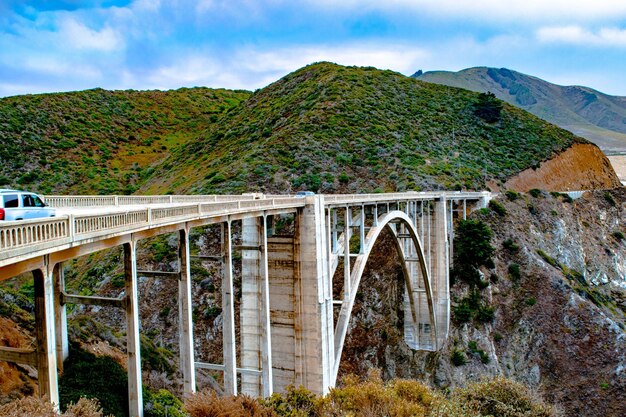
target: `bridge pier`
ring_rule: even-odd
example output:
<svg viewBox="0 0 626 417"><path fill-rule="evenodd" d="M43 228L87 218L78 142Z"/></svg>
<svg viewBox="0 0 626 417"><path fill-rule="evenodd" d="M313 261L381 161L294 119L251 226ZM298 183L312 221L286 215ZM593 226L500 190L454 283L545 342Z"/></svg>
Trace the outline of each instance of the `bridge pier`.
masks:
<svg viewBox="0 0 626 417"><path fill-rule="evenodd" d="M267 217L246 218L242 220L242 297L240 311L241 321L241 362L242 368L257 372L242 372L242 392L254 397L261 395L267 397L273 393L272 360L272 342L270 324L270 307L267 232Z"/></svg>
<svg viewBox="0 0 626 417"><path fill-rule="evenodd" d="M65 284L63 264L64 263L60 262L55 265L53 270L54 282L54 313L56 336L56 343L57 365L59 372L63 373L63 364L69 355L69 348L67 328L67 318L66 307L62 300L62 294L65 290Z"/></svg>
<svg viewBox="0 0 626 417"><path fill-rule="evenodd" d="M334 384L333 366L335 361L332 294L328 265L328 245L325 224L324 195L306 197L306 206L299 210L296 219L296 246L295 257L300 277L300 284L296 291L296 313L299 325L296 326L296 381L301 381L304 386L316 393L325 394Z"/></svg>
<svg viewBox="0 0 626 417"><path fill-rule="evenodd" d="M128 392L130 417L143 417L143 403L141 370L140 343L138 301L137 270L136 243L132 238L131 241L123 244L126 297L127 346Z"/></svg>
<svg viewBox="0 0 626 417"><path fill-rule="evenodd" d="M224 391L226 395L237 395L238 391L237 382L236 349L235 326L234 299L233 276L232 251L232 232L231 221L221 224L221 241L222 253L224 254L222 268L222 303L223 325L223 356L224 378Z"/></svg>
<svg viewBox="0 0 626 417"><path fill-rule="evenodd" d="M54 405L57 410L59 406L58 380L57 370L56 337L54 311L54 280L52 268L49 264L48 256L45 256L44 268L33 270L35 301L36 354L39 388L40 397L47 396Z"/></svg>
<svg viewBox="0 0 626 417"><path fill-rule="evenodd" d="M180 367L183 377L183 391L186 395L196 392L195 371L193 332L192 309L192 298L190 262L189 228L179 229L179 244L178 248L179 266L178 293L179 317L179 337L180 359Z"/></svg>

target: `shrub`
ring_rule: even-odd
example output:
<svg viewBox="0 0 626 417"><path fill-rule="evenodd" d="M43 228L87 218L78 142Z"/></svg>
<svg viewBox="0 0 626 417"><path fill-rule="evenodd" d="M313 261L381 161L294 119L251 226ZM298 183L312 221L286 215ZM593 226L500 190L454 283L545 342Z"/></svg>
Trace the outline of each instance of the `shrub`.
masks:
<svg viewBox="0 0 626 417"><path fill-rule="evenodd" d="M507 214L505 207L500 203L492 199L489 203L489 208L497 214L501 216L503 216Z"/></svg>
<svg viewBox="0 0 626 417"><path fill-rule="evenodd" d="M540 189L535 189L537 188L529 190L529 194L533 197L536 198L540 196L541 196L542 192Z"/></svg>
<svg viewBox="0 0 626 417"><path fill-rule="evenodd" d="M495 249L490 243L493 233L486 223L478 220L460 220L457 225L454 243L454 248L455 264L460 267L471 266L476 267L486 262L493 254Z"/></svg>
<svg viewBox="0 0 626 417"><path fill-rule="evenodd" d="M616 206L616 202L613 197L611 193L607 191L603 195L604 199L612 206Z"/></svg>
<svg viewBox="0 0 626 417"><path fill-rule="evenodd" d="M46 398L30 397L24 397L4 405L0 406L0 415L4 417L103 417L103 412L97 400L94 399L80 398L77 403L69 405L65 413L60 414L55 411L52 405Z"/></svg>
<svg viewBox="0 0 626 417"><path fill-rule="evenodd" d="M521 384L501 377L497 377L470 384L466 387L455 391L452 397L452 401L459 405L466 415L480 415L497 417L522 416L545 417L554 417L558 415L554 407L544 403L537 395Z"/></svg>
<svg viewBox="0 0 626 417"><path fill-rule="evenodd" d="M624 235L621 231L617 231L612 234L612 235L616 240L620 241L624 240L625 236Z"/></svg>
<svg viewBox="0 0 626 417"><path fill-rule="evenodd" d="M69 409L70 403L77 403L82 397L99 399L103 409L104 413L113 415L117 417L124 417L128 408L127 378L126 371L110 357L98 357L75 346L71 346L70 355L64 364L64 371L59 380L59 395L62 409Z"/></svg>
<svg viewBox="0 0 626 417"><path fill-rule="evenodd" d="M261 404L249 396L245 395L218 397L215 392L203 391L187 397L184 402L184 408L191 417L215 417L219 416L240 417L271 417L276 416L272 409Z"/></svg>
<svg viewBox="0 0 626 417"><path fill-rule="evenodd" d="M518 199L520 195L519 194L519 193L513 190L507 190L505 193L506 197L511 201L514 201Z"/></svg>
<svg viewBox="0 0 626 417"><path fill-rule="evenodd" d="M519 245L518 245L510 238L509 238L504 241L503 242L503 248L512 253L514 253L518 251L519 249Z"/></svg>
<svg viewBox="0 0 626 417"><path fill-rule="evenodd" d="M515 263L513 263L508 266L508 271L510 276L512 280L517 281L519 281L521 277L521 272L520 265Z"/></svg>
<svg viewBox="0 0 626 417"><path fill-rule="evenodd" d="M316 395L307 390L301 386L297 388L293 386L288 386L285 393L275 393L267 399L262 399L261 403L265 406L273 410L278 416L301 417L312 415L319 400Z"/></svg>
<svg viewBox="0 0 626 417"><path fill-rule="evenodd" d="M187 417L187 414L183 410L183 403L170 392L164 388L154 392L145 388L143 394L144 408L144 417Z"/></svg>
<svg viewBox="0 0 626 417"><path fill-rule="evenodd" d="M460 350L455 348L452 352L450 358L453 365L458 367L459 366L465 365L467 362L467 358L465 354Z"/></svg>
<svg viewBox="0 0 626 417"><path fill-rule="evenodd" d="M493 320L495 316L495 309L494 307L486 306L481 306L478 310L476 314L476 320L482 323L487 323L493 321Z"/></svg>

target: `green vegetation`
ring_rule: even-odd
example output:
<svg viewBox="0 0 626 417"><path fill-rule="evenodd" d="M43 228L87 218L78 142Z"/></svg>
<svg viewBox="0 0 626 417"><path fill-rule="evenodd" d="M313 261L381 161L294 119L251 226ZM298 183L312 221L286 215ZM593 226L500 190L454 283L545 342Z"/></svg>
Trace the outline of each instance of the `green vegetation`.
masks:
<svg viewBox="0 0 626 417"><path fill-rule="evenodd" d="M505 208L502 204L495 200L491 200L488 205L490 209L500 216L504 216L507 213Z"/></svg>
<svg viewBox="0 0 626 417"><path fill-rule="evenodd" d="M517 200L520 196L521 195L517 192L513 190L506 190L505 193L505 195L509 201L513 201Z"/></svg>
<svg viewBox="0 0 626 417"><path fill-rule="evenodd" d="M237 105L249 96L249 92L194 88L171 91L108 91L99 89L77 92L8 97L0 99L0 143L0 181L2 185L26 188L45 193L125 194L134 193L153 171L152 164L169 156L168 149L182 145L212 124L230 108Z"/></svg>
<svg viewBox="0 0 626 417"><path fill-rule="evenodd" d="M508 239L504 240L502 245L504 249L511 253L514 253L518 252L520 248L518 244L514 242L511 238L506 238Z"/></svg>
<svg viewBox="0 0 626 417"><path fill-rule="evenodd" d="M450 356L451 361L453 365L458 367L459 366L465 365L467 362L467 358L464 352L456 348L452 351L452 352Z"/></svg>
<svg viewBox="0 0 626 417"><path fill-rule="evenodd" d="M604 199L612 206L615 207L617 203L616 202L611 193L607 191L603 195Z"/></svg>
<svg viewBox="0 0 626 417"><path fill-rule="evenodd" d="M534 189L529 190L529 194L534 198L538 198L539 197L542 195L542 191L539 189L534 188Z"/></svg>
<svg viewBox="0 0 626 417"><path fill-rule="evenodd" d="M496 249L490 243L493 233L486 223L479 220L460 220L457 224L454 245L455 249L454 256L454 268L450 276L455 280L457 279L468 284L470 289L468 295L455 303L452 308L452 319L459 324L471 322L474 318L478 323L487 323L493 321L495 314L495 309L487 304L482 298L481 290L489 286L490 280L483 279L478 267L486 264L490 269L494 267L491 257Z"/></svg>
<svg viewBox="0 0 626 417"><path fill-rule="evenodd" d="M98 398L105 414L111 414L117 417L124 417L128 409L127 378L126 372L119 364L109 357L98 357L75 346L71 346L69 358L64 362L64 371L59 380L59 391L61 407L64 411L72 403L76 403L81 397L90 398ZM106 378L101 377L106 374Z"/></svg>
<svg viewBox="0 0 626 417"><path fill-rule="evenodd" d="M474 116L477 93L420 82L393 72L369 68L343 67L328 63L318 63L301 69L256 92L243 104L234 108L200 134L198 139L171 151L171 157L155 169L142 190L151 190L157 180L164 189L211 193L254 191L282 191L306 189L322 192L357 191L362 192L431 189L484 189L486 178L502 181L519 172L552 157L578 140L570 133L557 128L508 105L503 105L497 127Z"/></svg>
<svg viewBox="0 0 626 417"><path fill-rule="evenodd" d="M508 271L509 275L514 282L519 282L521 278L522 274L521 273L521 268L519 264L515 263L511 263L508 267Z"/></svg>
<svg viewBox="0 0 626 417"><path fill-rule="evenodd" d="M475 341L469 341L468 343L468 347L471 353L476 355L480 358L481 362L485 364L489 363L490 359L488 354L483 350L478 348L477 342Z"/></svg>
<svg viewBox="0 0 626 417"><path fill-rule="evenodd" d="M479 93L478 100L475 105L474 114L482 119L488 123L494 123L500 120L501 113L503 108L503 103L495 97L494 93L489 92L485 93Z"/></svg>

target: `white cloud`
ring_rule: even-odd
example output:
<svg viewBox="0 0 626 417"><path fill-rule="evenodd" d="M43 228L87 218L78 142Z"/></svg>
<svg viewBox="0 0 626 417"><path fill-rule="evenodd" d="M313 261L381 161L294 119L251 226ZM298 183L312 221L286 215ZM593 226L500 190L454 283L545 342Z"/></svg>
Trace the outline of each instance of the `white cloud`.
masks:
<svg viewBox="0 0 626 417"><path fill-rule="evenodd" d="M594 32L579 26L567 26L545 27L537 30L536 36L539 41L547 43L560 43L580 45L599 46L609 46L626 47L626 30L617 28L602 28Z"/></svg>
<svg viewBox="0 0 626 417"><path fill-rule="evenodd" d="M250 71L265 72L272 72L285 74L313 62L326 61L334 62L343 65L372 66L383 69L389 69L405 73L413 71L416 65L429 56L428 52L420 48L408 45L379 44L375 43L355 43L338 46L327 46L321 45L285 47L268 51L261 51L246 49L239 51L237 61Z"/></svg>
<svg viewBox="0 0 626 417"><path fill-rule="evenodd" d="M124 39L120 33L107 26L98 31L92 29L72 18L68 17L59 21L59 29L58 33L62 42L66 42L73 47L79 49L87 49L105 51L113 51L123 48L124 44Z"/></svg>
<svg viewBox="0 0 626 417"><path fill-rule="evenodd" d="M626 2L622 0L603 0L583 1L561 0L428 0L322 0L306 0L314 7L320 7L337 10L374 10L396 12L400 11L439 15L443 17L477 18L483 21L498 21L502 20L519 22L521 20L558 20L569 19L592 20L608 18L613 19L626 16Z"/></svg>

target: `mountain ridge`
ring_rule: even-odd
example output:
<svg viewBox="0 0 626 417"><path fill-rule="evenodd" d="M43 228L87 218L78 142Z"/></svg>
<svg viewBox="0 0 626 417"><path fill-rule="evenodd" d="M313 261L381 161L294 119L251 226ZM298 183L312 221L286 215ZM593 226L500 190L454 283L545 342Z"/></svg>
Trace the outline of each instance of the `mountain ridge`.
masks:
<svg viewBox="0 0 626 417"><path fill-rule="evenodd" d="M481 67L472 67L457 72L445 71L430 71L421 73L417 72L411 77L424 81L482 92L490 91L503 100L526 110L546 120L570 131L595 143L605 152L626 152L626 97L609 95L585 86L562 86L548 82L538 77L503 68Z"/></svg>

